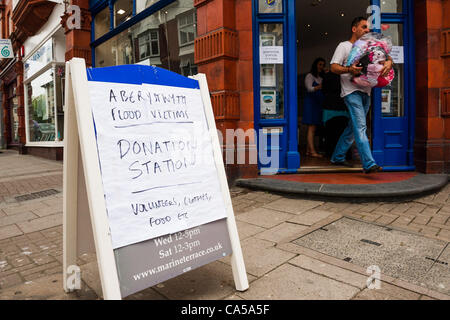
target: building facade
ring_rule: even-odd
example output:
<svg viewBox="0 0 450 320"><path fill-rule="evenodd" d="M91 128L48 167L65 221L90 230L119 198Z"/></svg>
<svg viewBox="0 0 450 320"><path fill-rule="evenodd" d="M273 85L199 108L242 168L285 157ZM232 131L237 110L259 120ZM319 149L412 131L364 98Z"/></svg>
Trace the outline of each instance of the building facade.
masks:
<svg viewBox="0 0 450 320"><path fill-rule="evenodd" d="M395 53L395 80L390 87L373 90L372 106L368 124L373 154L377 162L387 170L396 171L415 170L427 173L450 173L450 37L449 0L350 0L343 1L309 0L135 0L7 1L1 7L2 38L12 38L16 59L4 59L0 63L2 89L3 137L7 146L20 151L61 160L64 116L64 62L74 57L84 57L89 66L101 67L125 64L155 65L186 76L200 72L207 75L217 126L224 138L223 151L229 179L253 177L273 166L260 155L278 155L277 172L293 173L312 165L304 151L306 137L302 123L304 91L303 79L315 57L322 56L329 63L337 43L349 39L349 25L353 17L367 14L374 29L392 37ZM250 163L251 154L258 150L258 163ZM240 139L228 132L242 132L246 138ZM79 15L79 25L74 27L74 15ZM237 158L243 154L247 161L237 163Z"/></svg>

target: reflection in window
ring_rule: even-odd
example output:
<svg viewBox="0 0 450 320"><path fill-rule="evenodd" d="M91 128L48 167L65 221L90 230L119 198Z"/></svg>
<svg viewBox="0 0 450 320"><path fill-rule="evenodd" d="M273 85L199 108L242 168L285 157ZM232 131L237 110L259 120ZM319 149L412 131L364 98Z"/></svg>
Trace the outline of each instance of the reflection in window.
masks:
<svg viewBox="0 0 450 320"><path fill-rule="evenodd" d="M138 36L139 56L139 61L141 61L151 57L159 56L159 40L158 31L156 30L147 30L149 31L145 32Z"/></svg>
<svg viewBox="0 0 450 320"><path fill-rule="evenodd" d="M42 141L55 141L55 109L53 69L49 69L30 83L26 85L27 101L29 125L28 127L29 131L29 138L31 142Z"/></svg>
<svg viewBox="0 0 450 320"><path fill-rule="evenodd" d="M187 45L185 44L193 43L195 39L196 30L195 21L195 15L194 11L193 11L186 15L181 15L178 19L179 42L180 46Z"/></svg>
<svg viewBox="0 0 450 320"><path fill-rule="evenodd" d="M114 15L115 27L119 26L119 25L128 20L132 17L133 9L133 1L127 0L117 0L114 4Z"/></svg>
<svg viewBox="0 0 450 320"><path fill-rule="evenodd" d="M107 33L110 29L110 14L109 7L106 7L96 15L94 19L95 39L97 39Z"/></svg>
<svg viewBox="0 0 450 320"><path fill-rule="evenodd" d="M140 13L142 11L147 8L161 0L136 0L136 14Z"/></svg>
<svg viewBox="0 0 450 320"><path fill-rule="evenodd" d="M147 65L154 65L160 67L185 75L191 75L197 73L197 67L194 63L194 42L196 34L196 16L192 0L180 0L172 3L137 23L105 42L95 48L95 67L101 67L137 63ZM135 5L138 12L138 5L142 7L144 2L137 1ZM146 2L144 4L149 6L154 3Z"/></svg>

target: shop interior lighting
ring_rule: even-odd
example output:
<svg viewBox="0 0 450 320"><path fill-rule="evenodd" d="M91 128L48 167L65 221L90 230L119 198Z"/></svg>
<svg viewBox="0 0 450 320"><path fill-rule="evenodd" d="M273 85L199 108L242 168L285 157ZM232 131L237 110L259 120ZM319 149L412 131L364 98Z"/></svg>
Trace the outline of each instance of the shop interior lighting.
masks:
<svg viewBox="0 0 450 320"><path fill-rule="evenodd" d="M117 14L121 15L125 13L126 11L122 9L119 9L117 12Z"/></svg>

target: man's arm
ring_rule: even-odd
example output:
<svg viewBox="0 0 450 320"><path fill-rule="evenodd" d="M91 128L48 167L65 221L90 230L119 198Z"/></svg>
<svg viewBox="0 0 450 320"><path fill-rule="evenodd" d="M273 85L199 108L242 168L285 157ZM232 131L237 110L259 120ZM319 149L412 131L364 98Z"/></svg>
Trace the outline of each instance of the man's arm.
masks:
<svg viewBox="0 0 450 320"><path fill-rule="evenodd" d="M332 64L331 65L331 70L332 72L340 75L341 74L351 73L352 75L356 76L360 74L362 69L362 67L357 67L355 63L354 65L348 67L342 66L336 63Z"/></svg>

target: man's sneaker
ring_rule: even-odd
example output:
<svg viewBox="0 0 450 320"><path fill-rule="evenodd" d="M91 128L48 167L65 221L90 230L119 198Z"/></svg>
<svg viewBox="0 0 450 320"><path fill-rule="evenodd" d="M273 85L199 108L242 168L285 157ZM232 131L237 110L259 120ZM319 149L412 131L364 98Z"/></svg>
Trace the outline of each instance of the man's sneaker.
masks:
<svg viewBox="0 0 450 320"><path fill-rule="evenodd" d="M331 164L337 166L353 167L353 165L347 161L345 160L341 162L335 162L331 161Z"/></svg>
<svg viewBox="0 0 450 320"><path fill-rule="evenodd" d="M367 174L378 172L381 172L383 168L375 164L376 165L374 165L367 169L364 169L364 173Z"/></svg>

